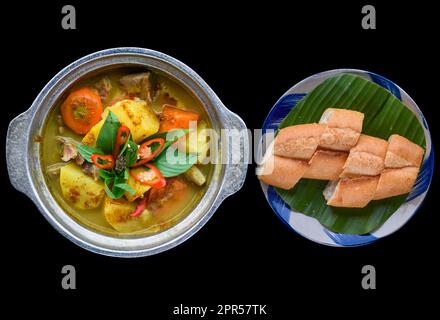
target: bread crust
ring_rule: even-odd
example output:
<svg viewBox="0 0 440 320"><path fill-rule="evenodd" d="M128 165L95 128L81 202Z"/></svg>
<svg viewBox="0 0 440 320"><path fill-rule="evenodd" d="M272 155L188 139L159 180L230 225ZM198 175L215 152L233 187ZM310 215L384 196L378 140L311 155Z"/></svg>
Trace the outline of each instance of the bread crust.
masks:
<svg viewBox="0 0 440 320"><path fill-rule="evenodd" d="M329 108L324 111L321 117L320 123L325 124L331 128L348 128L360 133L362 131L362 127L364 116L364 114L360 112L352 110L337 108Z"/></svg>
<svg viewBox="0 0 440 320"><path fill-rule="evenodd" d="M368 176L372 176L379 175L383 171L384 167L384 159L366 152L350 152L340 177L345 177Z"/></svg>
<svg viewBox="0 0 440 320"><path fill-rule="evenodd" d="M290 158L282 157L276 155L272 155L265 158L262 169L259 173L258 178L263 182L269 185L275 186L287 190L293 188L296 184L301 178L307 168L307 162Z"/></svg>
<svg viewBox="0 0 440 320"><path fill-rule="evenodd" d="M388 148L385 159L385 168L399 168L411 166L420 167L423 158L424 152L423 148L404 137L397 134L394 134L389 137L388 144Z"/></svg>
<svg viewBox="0 0 440 320"><path fill-rule="evenodd" d="M373 199L379 179L379 176L372 177L346 178L340 179L337 184L336 188L333 194L327 202L327 206L328 205L336 207L340 207L363 208Z"/></svg>
<svg viewBox="0 0 440 320"><path fill-rule="evenodd" d="M384 170L384 160L388 143L382 139L362 134L356 146L351 149L343 170L341 177L353 177L362 175L373 176L378 175Z"/></svg>
<svg viewBox="0 0 440 320"><path fill-rule="evenodd" d="M322 150L317 150L309 162L306 170L303 177L304 178L323 180L337 180L342 171L348 155L346 152L341 152Z"/></svg>
<svg viewBox="0 0 440 320"><path fill-rule="evenodd" d="M357 143L351 150L351 151L356 152L367 152L376 156L383 158L385 158L388 146L388 142L386 140L379 138L363 134L361 134Z"/></svg>
<svg viewBox="0 0 440 320"><path fill-rule="evenodd" d="M349 128L333 128L327 127L324 131L320 138L319 143L319 147L325 149L337 151L348 151L355 146L360 136L360 133Z"/></svg>
<svg viewBox="0 0 440 320"><path fill-rule="evenodd" d="M412 190L413 187L418 175L419 169L418 167L404 167L406 168L390 169L385 169L380 176L380 177L374 197L374 200L378 200L391 197L408 193Z"/></svg>
<svg viewBox="0 0 440 320"><path fill-rule="evenodd" d="M291 126L281 129L275 139L274 154L278 156L307 160L310 160L316 150L321 136L325 129L324 125L314 123L312 124L306 124Z"/></svg>

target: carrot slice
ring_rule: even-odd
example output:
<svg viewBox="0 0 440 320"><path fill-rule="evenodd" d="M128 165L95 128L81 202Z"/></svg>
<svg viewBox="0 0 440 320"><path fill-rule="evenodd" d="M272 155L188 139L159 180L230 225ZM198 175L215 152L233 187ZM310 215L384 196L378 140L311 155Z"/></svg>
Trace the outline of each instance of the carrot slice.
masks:
<svg viewBox="0 0 440 320"><path fill-rule="evenodd" d="M190 121L198 121L200 117L198 113L192 111L188 111L177 108L170 105L164 105L160 118L160 123L159 132L164 132L169 131L173 129L188 129Z"/></svg>
<svg viewBox="0 0 440 320"><path fill-rule="evenodd" d="M71 92L61 106L61 113L64 123L73 131L78 134L86 134L96 123L100 121L103 110L100 97L98 93L90 88L86 87Z"/></svg>

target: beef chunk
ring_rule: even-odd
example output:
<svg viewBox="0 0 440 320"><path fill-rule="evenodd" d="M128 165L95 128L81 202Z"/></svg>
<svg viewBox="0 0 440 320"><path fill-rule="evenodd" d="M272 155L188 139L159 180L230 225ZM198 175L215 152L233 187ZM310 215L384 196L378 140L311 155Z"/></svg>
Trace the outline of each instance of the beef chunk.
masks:
<svg viewBox="0 0 440 320"><path fill-rule="evenodd" d="M131 74L123 76L119 79L119 83L123 89L129 94L134 94L138 96L149 103L153 101L156 91L157 86L156 85L156 80L151 72L145 72L141 73Z"/></svg>

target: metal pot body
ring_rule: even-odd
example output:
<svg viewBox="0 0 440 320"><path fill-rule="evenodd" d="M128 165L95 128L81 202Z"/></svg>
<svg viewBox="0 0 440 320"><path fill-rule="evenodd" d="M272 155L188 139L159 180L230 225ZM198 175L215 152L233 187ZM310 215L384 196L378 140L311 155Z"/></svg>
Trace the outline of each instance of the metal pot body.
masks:
<svg viewBox="0 0 440 320"><path fill-rule="evenodd" d="M135 237L109 236L90 229L78 223L59 206L49 190L43 174L40 155L40 143L34 143L34 137L42 134L46 118L61 96L75 83L96 73L119 67L144 67L163 74L174 80L193 94L203 105L214 129L220 133L220 129L236 129L240 132L246 132L246 125L237 115L226 108L208 85L191 69L180 61L157 51L140 48L115 48L94 53L79 59L62 70L44 87L29 109L12 120L8 129L6 145L7 164L10 180L14 187L28 196L35 204L46 219L62 234L81 247L99 254L122 257L137 257L155 254L169 249L183 242L199 230L210 218L224 199L242 188L246 174L249 145L247 134L240 135L240 162L230 163L234 153L233 148L225 147L222 141L218 141L221 158L226 159L226 164L219 163L214 165L212 178L201 200L191 212L180 222L167 230L145 237Z"/></svg>

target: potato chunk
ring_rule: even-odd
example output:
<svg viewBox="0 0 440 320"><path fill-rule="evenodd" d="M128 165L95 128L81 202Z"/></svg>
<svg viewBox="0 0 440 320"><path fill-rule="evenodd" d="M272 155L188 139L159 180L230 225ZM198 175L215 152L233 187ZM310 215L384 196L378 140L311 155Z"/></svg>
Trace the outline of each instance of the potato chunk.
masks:
<svg viewBox="0 0 440 320"><path fill-rule="evenodd" d="M141 196L151 188L150 186L142 184L138 181L131 175L130 174L127 180L127 184L131 187L137 192L133 196L131 193L127 192L124 194L127 200L131 202L135 200Z"/></svg>
<svg viewBox="0 0 440 320"><path fill-rule="evenodd" d="M89 209L96 208L100 205L105 194L103 182L96 181L91 177L85 174L74 162L65 166L60 169L60 183L63 196L76 207L80 209Z"/></svg>
<svg viewBox="0 0 440 320"><path fill-rule="evenodd" d="M147 137L155 133L159 130L159 119L151 108L145 101L138 99L132 100L126 99L115 103L114 105L105 109L102 115L103 120L97 123L86 135L81 142L87 145L95 146L97 138L109 111L112 111L117 117L120 123L126 126L130 129L134 142L139 143Z"/></svg>
<svg viewBox="0 0 440 320"><path fill-rule="evenodd" d="M134 202L129 202L122 199L115 200L108 197L105 198L104 205L104 214L107 221L115 230L126 233L135 232L144 229L148 228L152 223L153 216L151 212L147 209L142 212L139 216L135 217L130 217L130 214L135 211L136 205Z"/></svg>
<svg viewBox="0 0 440 320"><path fill-rule="evenodd" d="M191 132L188 136L188 152L193 153L198 153L198 157L197 162L202 164L205 158L206 158L209 146L208 135L207 131L208 127L206 121L200 120L197 126L197 134L196 138L193 138Z"/></svg>
<svg viewBox="0 0 440 320"><path fill-rule="evenodd" d="M90 129L90 131L83 137L82 142L85 145L91 146L95 146L99 133L105 121L106 120L102 119Z"/></svg>
<svg viewBox="0 0 440 320"><path fill-rule="evenodd" d="M105 110L102 117L105 119L109 110L113 112L117 116L120 123L126 126L130 129L133 139L136 143L140 142L149 136L155 133L159 130L159 119L149 105L144 101L139 99L131 100L125 99L127 100L121 100Z"/></svg>
<svg viewBox="0 0 440 320"><path fill-rule="evenodd" d="M194 164L190 169L185 172L185 177L194 183L199 186L201 186L206 183L206 178L202 171L196 166Z"/></svg>

